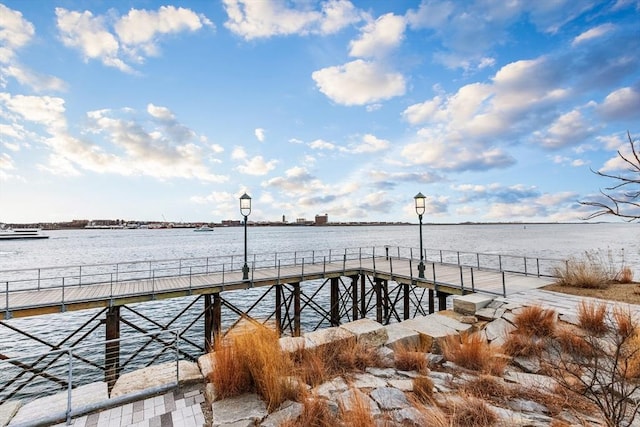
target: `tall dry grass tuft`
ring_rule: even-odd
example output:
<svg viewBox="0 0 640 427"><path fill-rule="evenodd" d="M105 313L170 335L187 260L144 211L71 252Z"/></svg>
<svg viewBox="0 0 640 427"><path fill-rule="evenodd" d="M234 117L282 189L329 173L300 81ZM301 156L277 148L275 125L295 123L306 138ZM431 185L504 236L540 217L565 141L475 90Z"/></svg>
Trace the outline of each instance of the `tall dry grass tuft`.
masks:
<svg viewBox="0 0 640 427"><path fill-rule="evenodd" d="M516 333L508 334L502 347L503 351L508 355L514 357L540 357L544 351L545 345L545 341L537 337L526 334Z"/></svg>
<svg viewBox="0 0 640 427"><path fill-rule="evenodd" d="M370 406L363 396L367 396L363 394L363 393L356 389L352 389L349 406L347 408L346 404L341 403L339 404L342 422L342 425L346 427L370 427L376 425L372 414Z"/></svg>
<svg viewBox="0 0 640 427"><path fill-rule="evenodd" d="M413 378L412 382L413 388L413 392L420 402L426 403L432 400L433 394L434 384L432 380L427 376L421 376Z"/></svg>
<svg viewBox="0 0 640 427"><path fill-rule="evenodd" d="M578 307L578 323L581 328L587 332L597 336L601 336L609 330L606 322L607 306L605 302L600 303L590 302L583 300Z"/></svg>
<svg viewBox="0 0 640 427"><path fill-rule="evenodd" d="M633 272L629 266L624 266L620 271L618 274L617 280L621 283L626 284L632 283L633 281Z"/></svg>
<svg viewBox="0 0 640 427"><path fill-rule="evenodd" d="M420 414L421 420L422 421L421 425L431 427L452 427L452 423L447 415L443 410L436 406L429 406L423 405L416 408Z"/></svg>
<svg viewBox="0 0 640 427"><path fill-rule="evenodd" d="M510 390L502 381L496 377L488 375L482 375L464 383L460 388L461 391L471 396L486 400L499 401L506 399L510 396Z"/></svg>
<svg viewBox="0 0 640 427"><path fill-rule="evenodd" d="M257 393L264 399L270 412L276 409L287 399L295 400L301 391L298 386L296 381L291 381L290 375L293 369L292 361L281 351L277 332L260 325L255 325L245 333L237 334L234 338L237 354L249 371Z"/></svg>
<svg viewBox="0 0 640 427"><path fill-rule="evenodd" d="M425 353L418 351L415 347L403 345L399 345L394 352L394 362L397 369L404 371L416 371L422 374L426 374L428 371L428 360Z"/></svg>
<svg viewBox="0 0 640 427"><path fill-rule="evenodd" d="M252 383L251 374L239 356L237 348L232 341L230 342L217 342L211 356L213 359L214 368L208 375L208 381L214 385L216 395L218 399L223 399L239 395L252 390Z"/></svg>
<svg viewBox="0 0 640 427"><path fill-rule="evenodd" d="M447 360L451 361L465 368L494 375L501 375L508 361L492 347L477 333L472 334L459 336L450 336L445 339L442 346L443 354Z"/></svg>
<svg viewBox="0 0 640 427"><path fill-rule="evenodd" d="M606 288L609 283L616 279L617 272L613 258L612 252L608 251L606 255L596 251L586 251L582 259L574 258L570 258L565 265L554 268L554 274L558 279L558 283L562 285L585 288Z"/></svg>
<svg viewBox="0 0 640 427"><path fill-rule="evenodd" d="M544 309L538 306L528 306L522 308L515 317L514 323L518 329L518 333L531 336L548 337L552 336L555 330L557 315L555 311L550 309Z"/></svg>
<svg viewBox="0 0 640 427"><path fill-rule="evenodd" d="M333 413L325 400L316 396L306 399L303 403L303 409L301 415L297 418L292 420L288 420L281 424L280 427L334 427L339 425L339 421Z"/></svg>
<svg viewBox="0 0 640 427"><path fill-rule="evenodd" d="M592 346L584 339L583 332L565 327L557 330L555 337L556 341L560 346L561 350L565 353L573 355L577 358L589 358L594 356L594 352Z"/></svg>
<svg viewBox="0 0 640 427"><path fill-rule="evenodd" d="M495 425L498 421L498 417L483 400L470 396L462 394L459 399L454 402L445 403L445 411L449 413L452 427L487 427Z"/></svg>

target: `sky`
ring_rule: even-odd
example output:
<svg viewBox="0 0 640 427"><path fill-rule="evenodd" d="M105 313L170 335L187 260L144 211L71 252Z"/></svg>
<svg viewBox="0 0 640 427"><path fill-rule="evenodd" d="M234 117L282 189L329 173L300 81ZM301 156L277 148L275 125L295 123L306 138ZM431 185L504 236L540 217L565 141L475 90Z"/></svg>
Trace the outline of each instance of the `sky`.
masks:
<svg viewBox="0 0 640 427"><path fill-rule="evenodd" d="M640 137L640 0L484 0L452 1L244 0L198 1L6 0L0 4L0 222L45 222L102 219L186 222L240 219L239 198L245 191L253 198L249 221L292 221L327 214L330 222L359 221L418 221L413 198L419 191L427 197L425 223L582 221L590 211L578 201L593 200L610 182L592 172L627 173L617 152L630 153L627 131L635 141Z"/></svg>

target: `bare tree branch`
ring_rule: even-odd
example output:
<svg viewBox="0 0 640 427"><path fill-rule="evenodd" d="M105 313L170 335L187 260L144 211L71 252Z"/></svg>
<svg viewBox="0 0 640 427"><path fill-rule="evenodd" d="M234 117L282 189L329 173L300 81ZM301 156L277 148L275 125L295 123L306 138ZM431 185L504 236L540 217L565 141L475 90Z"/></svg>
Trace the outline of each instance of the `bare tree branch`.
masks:
<svg viewBox="0 0 640 427"><path fill-rule="evenodd" d="M634 142L629 131L627 131L628 138L631 150L631 155L622 154L620 150L617 151L619 157L629 166L628 171L632 174L637 174L637 178L635 175L611 174L591 169L593 173L601 177L614 180L614 184L600 191L606 200L602 201L580 201L580 205L598 208L594 212L588 215L585 219L591 219L606 215L611 215L619 217L629 221L629 222L640 221L640 146L636 147L636 142ZM621 188L626 191L620 193Z"/></svg>

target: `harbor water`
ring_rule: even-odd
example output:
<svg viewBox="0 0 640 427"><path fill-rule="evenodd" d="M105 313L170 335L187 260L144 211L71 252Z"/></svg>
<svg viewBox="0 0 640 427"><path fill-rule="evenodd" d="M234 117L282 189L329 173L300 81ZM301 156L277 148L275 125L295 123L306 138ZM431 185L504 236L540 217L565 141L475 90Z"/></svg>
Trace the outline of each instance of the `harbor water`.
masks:
<svg viewBox="0 0 640 427"><path fill-rule="evenodd" d="M236 255L241 261L244 249L244 235L242 227L220 227L211 232L196 232L192 229L99 229L48 231L49 239L0 241L0 287L2 282L2 270L22 269L153 260L198 258ZM640 276L640 224L618 223L578 224L559 224L423 225L423 242L427 255L442 250L560 259L579 257L587 251L600 251L604 258L631 267L636 281ZM248 251L250 260L252 254L275 253L331 249L339 253L347 248L413 247L418 255L418 225L376 226L325 226L248 227ZM195 297L182 298L134 304L131 311L123 310L121 316L149 331L164 327L171 329L190 327L184 338L200 345L203 340L201 306L188 310L171 324L166 324L194 301ZM8 320L6 323L31 334L48 343L62 347L71 345L73 340L59 343L99 311L97 309ZM11 357L44 352L51 348L37 340L27 340L18 333L0 325L0 354ZM253 289L230 296L238 307L248 307L265 289ZM82 340L82 344L95 343L97 354L104 351L104 327L97 327L93 333ZM135 369L145 365L144 354L153 350L149 345L126 370ZM122 338L141 333L124 324L121 333ZM195 352L196 348L187 344L180 344L187 351ZM314 319L302 319L304 332L305 322L314 327ZM127 357L128 345L121 349L123 359ZM99 375L88 370L77 375ZM325 294L319 294L318 299L329 299Z"/></svg>

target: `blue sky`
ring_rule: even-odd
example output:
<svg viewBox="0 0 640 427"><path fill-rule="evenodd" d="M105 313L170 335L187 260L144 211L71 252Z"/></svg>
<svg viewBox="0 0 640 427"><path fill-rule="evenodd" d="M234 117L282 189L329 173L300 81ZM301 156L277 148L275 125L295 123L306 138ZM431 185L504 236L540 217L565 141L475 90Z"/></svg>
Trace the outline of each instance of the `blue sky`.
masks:
<svg viewBox="0 0 640 427"><path fill-rule="evenodd" d="M0 222L67 221L73 219L120 218L130 220L211 221L240 218L238 198L246 191L253 199L252 221L308 218L327 213L331 221L417 221L412 198L418 191L428 196L425 222L576 221L589 213L577 201L590 199L609 183L591 173L589 168L615 174L624 169L616 151L629 152L627 130L635 140L640 134L640 3L636 0L445 1L245 0L157 2L153 1L13 1L0 2Z"/></svg>

